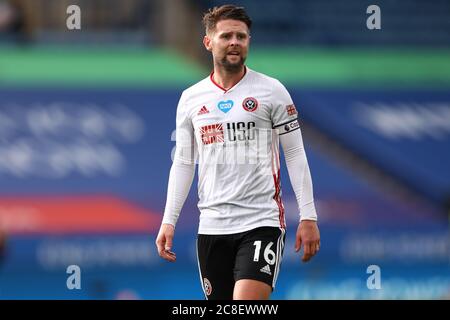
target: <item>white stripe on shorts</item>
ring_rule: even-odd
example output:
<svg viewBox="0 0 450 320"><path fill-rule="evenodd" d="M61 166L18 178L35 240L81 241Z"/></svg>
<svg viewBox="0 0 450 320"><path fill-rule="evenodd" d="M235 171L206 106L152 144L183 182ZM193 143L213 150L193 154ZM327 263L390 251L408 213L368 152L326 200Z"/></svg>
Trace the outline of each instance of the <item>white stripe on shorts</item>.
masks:
<svg viewBox="0 0 450 320"><path fill-rule="evenodd" d="M198 239L197 237L196 244L196 248L197 260L199 273L201 286L202 289L206 300L208 300L208 298L205 291L204 286L203 279L202 275L201 270L199 259L198 250Z"/></svg>
<svg viewBox="0 0 450 320"><path fill-rule="evenodd" d="M277 242L277 247L276 262L273 280L272 284L272 288L275 288L275 286L280 268L282 257L282 251L284 248L284 239L285 229L283 228L279 228L281 232Z"/></svg>

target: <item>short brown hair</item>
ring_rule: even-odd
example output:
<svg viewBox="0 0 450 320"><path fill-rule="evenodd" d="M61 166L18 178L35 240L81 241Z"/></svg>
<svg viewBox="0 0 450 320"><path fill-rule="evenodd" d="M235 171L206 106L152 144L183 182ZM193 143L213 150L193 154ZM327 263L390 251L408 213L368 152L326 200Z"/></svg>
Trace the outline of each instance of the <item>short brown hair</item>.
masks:
<svg viewBox="0 0 450 320"><path fill-rule="evenodd" d="M224 20L230 19L244 22L247 26L250 31L252 23L251 19L247 14L244 8L229 4L224 5L210 9L204 14L203 19L203 23L205 27L207 33L215 30L216 25L219 21Z"/></svg>

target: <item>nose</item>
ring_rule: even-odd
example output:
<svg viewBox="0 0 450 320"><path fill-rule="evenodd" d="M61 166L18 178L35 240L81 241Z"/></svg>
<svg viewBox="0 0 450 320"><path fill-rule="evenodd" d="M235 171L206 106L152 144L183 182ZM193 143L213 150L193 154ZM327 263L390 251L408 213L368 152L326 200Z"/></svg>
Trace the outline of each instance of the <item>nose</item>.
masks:
<svg viewBox="0 0 450 320"><path fill-rule="evenodd" d="M230 44L231 46L235 46L240 45L240 41L237 36L234 35L230 40Z"/></svg>

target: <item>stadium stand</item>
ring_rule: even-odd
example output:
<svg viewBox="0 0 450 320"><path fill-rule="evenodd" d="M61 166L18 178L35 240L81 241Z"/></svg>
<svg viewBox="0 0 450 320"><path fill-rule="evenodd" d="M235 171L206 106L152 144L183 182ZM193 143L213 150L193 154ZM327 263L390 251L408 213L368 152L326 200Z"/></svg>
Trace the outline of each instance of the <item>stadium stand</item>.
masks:
<svg viewBox="0 0 450 320"><path fill-rule="evenodd" d="M198 219L196 188L193 187L181 215L174 246L179 261L170 265L157 257L154 241L163 210L174 139L176 105L182 89L209 75L211 62L202 48L201 11L225 1L131 0L77 0L69 1L35 0L0 1L0 228L8 233L6 250L0 265L0 299L202 299L194 245ZM298 108L313 179L322 239L321 253L308 264L302 264L293 249L297 215L296 204L285 167L282 171L282 186L288 226L285 256L273 299L448 299L450 290L449 241L450 172L449 168L450 110L450 2L442 0L380 0L382 30L367 30L366 25L368 1L297 1L239 0L255 20L248 66L285 82ZM68 31L65 24L67 5L76 4L82 8L82 31ZM82 268L82 290L66 289L67 266L75 264ZM383 290L367 290L367 266L381 266ZM8 5L23 13L7 28L1 28Z"/></svg>

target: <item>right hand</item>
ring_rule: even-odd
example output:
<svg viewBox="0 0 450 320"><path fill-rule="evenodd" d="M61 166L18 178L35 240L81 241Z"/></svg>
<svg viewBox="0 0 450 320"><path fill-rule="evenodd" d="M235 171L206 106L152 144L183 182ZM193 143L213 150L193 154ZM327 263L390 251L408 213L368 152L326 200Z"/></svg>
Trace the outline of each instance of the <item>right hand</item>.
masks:
<svg viewBox="0 0 450 320"><path fill-rule="evenodd" d="M159 256L168 261L173 262L176 260L176 256L174 252L171 251L172 247L172 243L174 235L174 226L170 224L161 224L161 226L156 240L156 244Z"/></svg>

